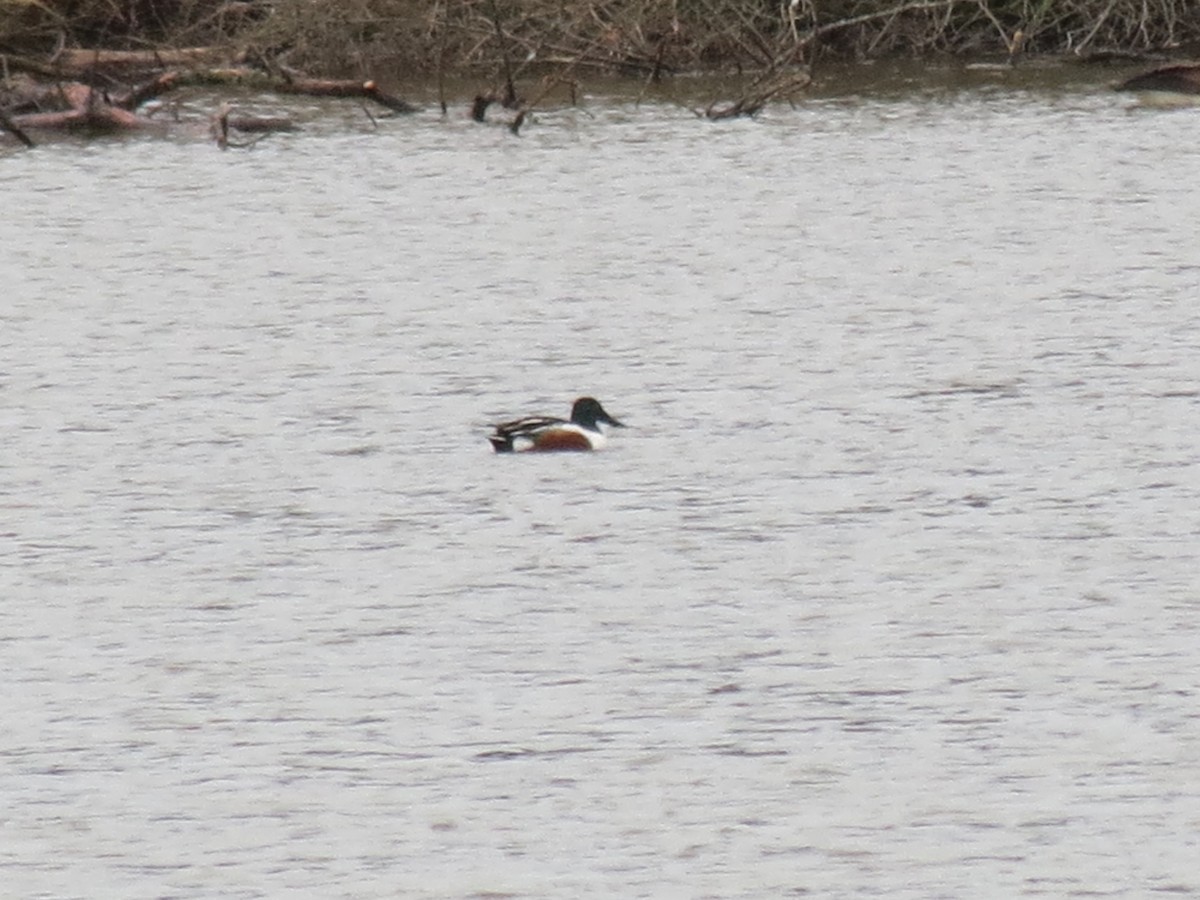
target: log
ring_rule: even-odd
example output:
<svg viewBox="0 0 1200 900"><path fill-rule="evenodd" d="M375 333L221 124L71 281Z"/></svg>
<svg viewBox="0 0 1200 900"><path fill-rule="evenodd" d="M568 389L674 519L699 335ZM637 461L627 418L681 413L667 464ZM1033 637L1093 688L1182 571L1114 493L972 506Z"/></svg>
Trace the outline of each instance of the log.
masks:
<svg viewBox="0 0 1200 900"><path fill-rule="evenodd" d="M242 148L251 146L267 134L272 133L296 130L296 125L290 118L246 115L234 113L230 104L224 104L214 115L211 121L210 130L219 148L223 150L231 147ZM230 130L261 135L260 137L246 144L236 144L230 138Z"/></svg>
<svg viewBox="0 0 1200 900"><path fill-rule="evenodd" d="M373 80L364 81L319 79L300 77L285 72L283 82L276 86L280 92L312 96L345 98L354 97L370 99L396 112L406 114L416 112L418 108L397 97L383 92Z"/></svg>
<svg viewBox="0 0 1200 900"><path fill-rule="evenodd" d="M47 128L73 130L86 130L104 132L139 128L148 123L131 112L112 105L103 92L88 85L75 82L61 85L61 96L69 108L65 110L24 114L14 117L12 121L19 128Z"/></svg>
<svg viewBox="0 0 1200 900"><path fill-rule="evenodd" d="M21 128L6 114L0 110L0 128L10 133L27 147L32 148L36 145Z"/></svg>
<svg viewBox="0 0 1200 900"><path fill-rule="evenodd" d="M228 50L214 47L200 47L179 49L145 50L64 49L51 61L58 71L67 77L77 77L94 73L102 73L118 76L140 71L196 67L213 67L231 62L231 54Z"/></svg>
<svg viewBox="0 0 1200 900"><path fill-rule="evenodd" d="M1165 66L1134 76L1117 86L1117 90L1126 91L1161 91L1194 95L1200 95L1200 62Z"/></svg>
<svg viewBox="0 0 1200 900"><path fill-rule="evenodd" d="M244 133L259 133L288 132L295 131L297 127L294 121L290 117L271 116L236 115L229 114L227 118L228 127Z"/></svg>
<svg viewBox="0 0 1200 900"><path fill-rule="evenodd" d="M74 129L98 132L132 129L154 124L149 118L139 117L133 111L146 102L208 73L233 74L239 79L252 77L264 79L264 86L284 93L328 97L369 99L398 113L414 113L418 108L380 89L374 81L316 79L285 70L269 74L245 69L163 70L148 81L122 90L106 91L80 81L69 81L52 86L38 84L31 79L22 88L18 99L26 112L14 116L9 110L0 127L25 141L24 129ZM228 139L229 130L260 134L293 130L297 127L291 118L242 115L230 115L228 106L215 121L214 130L221 146L235 146ZM111 58L117 51L93 51L90 55ZM146 54L138 51L135 58L146 59ZM120 51L120 59L130 55Z"/></svg>
<svg viewBox="0 0 1200 900"><path fill-rule="evenodd" d="M0 82L0 106L8 115L39 111L57 106L62 102L57 85L36 80L26 73L17 73Z"/></svg>

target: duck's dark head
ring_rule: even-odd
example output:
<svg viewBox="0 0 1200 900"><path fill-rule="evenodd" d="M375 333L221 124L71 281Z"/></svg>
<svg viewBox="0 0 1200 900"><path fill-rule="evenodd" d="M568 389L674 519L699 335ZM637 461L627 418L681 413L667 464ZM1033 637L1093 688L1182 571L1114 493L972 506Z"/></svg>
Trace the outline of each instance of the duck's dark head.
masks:
<svg viewBox="0 0 1200 900"><path fill-rule="evenodd" d="M597 423L602 423L619 427L625 427L623 423L617 420L606 412L602 406L596 399L589 397L582 397L575 401L572 409L571 418L572 422L590 430L596 430Z"/></svg>

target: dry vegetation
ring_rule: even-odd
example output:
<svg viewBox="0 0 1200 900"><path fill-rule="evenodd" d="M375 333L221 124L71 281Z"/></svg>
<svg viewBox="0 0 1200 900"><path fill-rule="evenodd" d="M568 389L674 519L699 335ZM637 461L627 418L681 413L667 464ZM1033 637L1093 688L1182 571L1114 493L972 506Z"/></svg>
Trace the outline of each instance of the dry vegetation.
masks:
<svg viewBox="0 0 1200 900"><path fill-rule="evenodd" d="M791 98L808 87L814 62L896 56L970 55L1071 54L1085 58L1194 52L1200 45L1200 3L1195 0L0 0L0 128L32 147L27 127L104 131L147 127L148 119L135 113L140 104L187 83L251 84L281 92L370 100L394 113L412 112L413 106L380 88L374 77L438 76L442 109L447 109L444 76L469 74L490 79L492 87L476 94L471 113L480 122L494 103L512 111L509 126L515 133L552 90L564 85L572 95L585 72L623 72L650 81L680 71L747 72L740 96L694 111L711 119L754 115L770 102ZM230 130L263 133L292 127L285 117L245 117L226 105L212 120L219 146L231 147ZM1199 66L1167 68L1175 90L1197 93Z"/></svg>
<svg viewBox="0 0 1200 900"><path fill-rule="evenodd" d="M222 46L310 71L357 76L385 70L427 75L441 72L496 71L498 67L551 69L565 65L647 75L699 69L765 69L812 62L816 57L861 58L893 55L1004 54L1021 42L1026 53L1147 53L1200 47L1200 4L1193 0L795 0L529 0L0 0L0 53L47 57L65 46L124 48Z"/></svg>

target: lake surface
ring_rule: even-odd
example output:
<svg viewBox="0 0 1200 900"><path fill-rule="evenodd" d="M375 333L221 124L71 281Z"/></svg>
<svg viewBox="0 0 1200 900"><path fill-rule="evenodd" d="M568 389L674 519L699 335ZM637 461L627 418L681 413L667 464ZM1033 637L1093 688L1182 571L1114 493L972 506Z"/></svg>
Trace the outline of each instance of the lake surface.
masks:
<svg viewBox="0 0 1200 900"><path fill-rule="evenodd" d="M434 110L372 125L354 104L298 106L306 129L226 153L187 134L0 149L0 423L0 677L0 870L7 895L26 898L531 897L1134 897L1200 894L1200 113L1138 109L1099 72L1036 76L983 71L959 81L897 79L772 106L758 119L707 123L668 98L607 92L543 111L519 136ZM526 413L563 414L585 393L629 424L597 455L494 456L487 424Z"/></svg>

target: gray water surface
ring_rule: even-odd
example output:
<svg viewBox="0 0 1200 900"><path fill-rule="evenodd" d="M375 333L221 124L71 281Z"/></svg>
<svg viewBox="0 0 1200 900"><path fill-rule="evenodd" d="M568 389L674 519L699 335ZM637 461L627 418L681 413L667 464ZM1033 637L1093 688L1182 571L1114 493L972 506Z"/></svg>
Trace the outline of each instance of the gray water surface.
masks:
<svg viewBox="0 0 1200 900"><path fill-rule="evenodd" d="M677 104L599 96L541 114L521 135L429 112L372 126L355 108L330 107L300 132L226 154L193 138L64 142L0 154L0 423L0 673L6 685L0 741L0 873L11 897L1056 897L1200 894L1200 240L1200 115L1135 109L1100 86L1016 88L915 88L773 106L758 121L703 122ZM485 442L488 422L528 413L563 414L586 393L629 424L597 455L496 457Z"/></svg>

